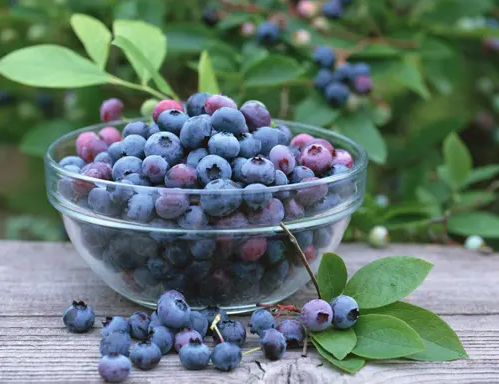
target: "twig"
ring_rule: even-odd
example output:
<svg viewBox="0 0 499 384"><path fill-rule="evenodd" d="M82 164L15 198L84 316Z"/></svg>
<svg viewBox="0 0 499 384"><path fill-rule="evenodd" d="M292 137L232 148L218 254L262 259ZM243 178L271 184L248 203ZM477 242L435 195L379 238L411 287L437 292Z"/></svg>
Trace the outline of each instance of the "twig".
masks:
<svg viewBox="0 0 499 384"><path fill-rule="evenodd" d="M301 356L303 357L307 357L307 353L308 339L308 333L305 333L305 335L303 347L302 354Z"/></svg>
<svg viewBox="0 0 499 384"><path fill-rule="evenodd" d="M284 86L281 91L280 94L280 104L279 117L280 119L284 119L287 115L289 108L289 91L290 91L288 86Z"/></svg>
<svg viewBox="0 0 499 384"><path fill-rule="evenodd" d="M316 289L318 296L319 300L321 297L320 291L319 287L318 282L309 264L305 254L304 253L299 245L297 240L293 234L288 229L283 222L282 223L281 221L280 226L288 236L290 239L291 243L293 243L299 254L301 258L301 260L305 267Z"/></svg>
<svg viewBox="0 0 499 384"><path fill-rule="evenodd" d="M243 353L243 355L247 355L255 352L260 351L261 348L259 347L255 348L254 348Z"/></svg>
<svg viewBox="0 0 499 384"><path fill-rule="evenodd" d="M223 343L224 341L223 337L220 332L217 326L217 323L221 320L221 316L219 312L215 317L210 327L211 330L215 330L221 342Z"/></svg>
<svg viewBox="0 0 499 384"><path fill-rule="evenodd" d="M300 309L293 305L273 304L268 305L266 304L257 304L257 306L269 309L275 311L276 311L274 317L276 320L281 316L284 311L289 311L286 313L290 314L291 312L300 313L301 311Z"/></svg>

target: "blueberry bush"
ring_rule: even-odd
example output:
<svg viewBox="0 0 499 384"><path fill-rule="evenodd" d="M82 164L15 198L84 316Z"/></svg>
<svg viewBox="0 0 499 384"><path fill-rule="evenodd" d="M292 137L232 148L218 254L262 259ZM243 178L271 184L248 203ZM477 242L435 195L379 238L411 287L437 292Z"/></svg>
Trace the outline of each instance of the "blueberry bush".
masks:
<svg viewBox="0 0 499 384"><path fill-rule="evenodd" d="M178 3L159 0L46 0L1 0L0 5L0 118L3 167L0 206L4 220L4 236L12 238L59 239L65 233L45 198L42 157L49 143L64 133L99 121L99 105L103 100L118 96L135 115L149 115L157 101L167 95L181 101L197 90L228 94L239 104L247 100L261 100L274 116L328 128L342 133L364 145L370 158L367 193L364 206L355 214L346 235L346 240L367 240L372 228L387 227L393 241L463 242L470 235L480 236L493 248L499 245L499 207L497 198L499 167L499 76L495 70L499 61L499 0L326 0L244 0L222 1L186 0Z"/></svg>

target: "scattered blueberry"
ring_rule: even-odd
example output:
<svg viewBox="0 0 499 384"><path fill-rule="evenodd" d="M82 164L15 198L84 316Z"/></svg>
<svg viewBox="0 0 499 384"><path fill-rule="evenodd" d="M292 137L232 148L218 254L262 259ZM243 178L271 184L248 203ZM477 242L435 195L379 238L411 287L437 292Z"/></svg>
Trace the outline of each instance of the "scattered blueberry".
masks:
<svg viewBox="0 0 499 384"><path fill-rule="evenodd" d="M227 342L224 342L219 344L214 347L211 353L211 360L214 366L218 369L222 371L230 371L238 367L242 359L242 352L240 347L235 344Z"/></svg>
<svg viewBox="0 0 499 384"><path fill-rule="evenodd" d="M130 351L130 359L134 366L142 370L149 370L156 366L160 362L162 354L161 350L156 344L149 341L137 343Z"/></svg>
<svg viewBox="0 0 499 384"><path fill-rule="evenodd" d="M130 373L131 369L131 362L129 358L120 354L114 353L115 354L104 355L99 361L98 366L98 370L101 377L107 382L115 382L115 383L124 381Z"/></svg>
<svg viewBox="0 0 499 384"><path fill-rule="evenodd" d="M147 340L148 336L149 325L151 320L149 316L144 312L135 312L129 317L130 335L134 338L140 340Z"/></svg>
<svg viewBox="0 0 499 384"><path fill-rule="evenodd" d="M286 350L286 340L283 334L275 329L271 328L264 331L260 339L260 346L266 358L273 361L279 360L282 357Z"/></svg>
<svg viewBox="0 0 499 384"><path fill-rule="evenodd" d="M165 355L173 348L174 340L174 333L169 329L163 326L159 325L152 328L149 333L151 342L157 345L163 355Z"/></svg>
<svg viewBox="0 0 499 384"><path fill-rule="evenodd" d="M102 356L108 355L112 353L118 353L122 355L128 356L131 343L131 339L129 334L125 332L120 331L116 331L110 333L106 336L101 339L100 344L100 352Z"/></svg>
<svg viewBox="0 0 499 384"><path fill-rule="evenodd" d="M191 340L188 344L184 345L179 352L180 361L185 368L189 370L199 370L204 368L208 365L210 358L210 350L206 345L202 343L202 340Z"/></svg>
<svg viewBox="0 0 499 384"><path fill-rule="evenodd" d="M303 326L299 321L295 320L285 320L277 325L276 329L283 334L285 338L287 347L288 348L298 347L303 341L305 337L306 332Z"/></svg>
<svg viewBox="0 0 499 384"><path fill-rule="evenodd" d="M174 343L174 347L177 352L179 352L183 346L187 345L190 341L195 340L202 342L203 338L201 334L197 331L193 329L189 328L184 328L184 329L178 332L175 336Z"/></svg>
<svg viewBox="0 0 499 384"><path fill-rule="evenodd" d="M359 317L359 308L357 303L351 296L341 295L334 299L331 305L333 312L333 319L332 321L335 328L341 329L345 329L353 327L356 323Z"/></svg>
<svg viewBox="0 0 499 384"><path fill-rule="evenodd" d="M92 308L87 306L83 301L73 301L72 305L65 311L62 318L65 326L72 332L79 333L84 333L89 331L93 327L95 320L95 316Z"/></svg>
<svg viewBox="0 0 499 384"><path fill-rule="evenodd" d="M266 310L261 308L256 310L252 315L249 323L250 333L257 334L261 337L264 331L268 329L274 328L276 327L276 323L274 318L270 312Z"/></svg>
<svg viewBox="0 0 499 384"><path fill-rule="evenodd" d="M224 321L220 321L217 326L225 342L233 343L240 347L242 347L246 339L246 330L240 322L233 320L226 320ZM221 342L217 332L213 332L213 339L217 344Z"/></svg>
<svg viewBox="0 0 499 384"><path fill-rule="evenodd" d="M302 308L301 314L300 316L302 323L309 331L318 332L325 330L331 323L333 318L333 312L330 304L323 300L319 299L315 299L306 303Z"/></svg>
<svg viewBox="0 0 499 384"><path fill-rule="evenodd" d="M190 308L187 304L182 298L166 297L161 297L158 302L157 311L158 317L162 324L168 327L173 328L180 328L188 324L190 319Z"/></svg>

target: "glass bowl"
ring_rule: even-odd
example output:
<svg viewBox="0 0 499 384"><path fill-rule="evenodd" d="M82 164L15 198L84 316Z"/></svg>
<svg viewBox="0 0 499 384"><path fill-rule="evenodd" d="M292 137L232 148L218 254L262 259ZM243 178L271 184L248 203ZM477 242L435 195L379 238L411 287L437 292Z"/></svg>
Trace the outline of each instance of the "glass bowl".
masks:
<svg viewBox="0 0 499 384"><path fill-rule="evenodd" d="M77 251L95 272L113 289L130 300L154 309L159 296L167 289L177 289L184 293L189 304L196 309L211 305L219 305L230 313L246 312L255 309L258 303L271 304L281 301L300 289L310 280L296 249L280 225L280 219L272 209L265 211L252 211L245 206L243 190L170 189L132 185L96 179L73 172L59 165L58 161L63 157L75 154L75 140L81 132L97 131L106 126L112 125L121 130L126 122L114 122L87 127L65 135L51 145L45 157L46 187L50 202L62 215L66 230ZM346 172L309 182L267 188L266 193L283 203L286 213L283 223L296 237L312 268L316 273L323 253L335 251L341 240L351 215L362 204L365 188L367 157L363 148L344 136L317 127L284 121L276 121L289 127L293 133L307 133L330 141L335 147L348 150L354 159L354 166ZM98 212L92 211L87 200L88 191L98 187L121 196L140 200L139 209L128 209L127 203L114 205ZM151 204L157 204L158 198L172 218L165 219L150 213ZM225 217L214 217L227 207L227 200L239 206L235 212ZM200 213L199 206L206 207L212 205L208 224ZM177 219L176 215L187 210L195 220Z"/></svg>

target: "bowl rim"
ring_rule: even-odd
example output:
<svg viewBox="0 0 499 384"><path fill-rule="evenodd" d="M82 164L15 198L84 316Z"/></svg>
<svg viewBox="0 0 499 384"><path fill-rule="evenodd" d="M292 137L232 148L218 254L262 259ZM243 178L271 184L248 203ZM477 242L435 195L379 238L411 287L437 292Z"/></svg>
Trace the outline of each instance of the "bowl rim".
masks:
<svg viewBox="0 0 499 384"><path fill-rule="evenodd" d="M166 187L132 185L124 184L119 182L99 179L87 176L74 172L62 166L54 159L53 154L59 145L72 137L76 139L78 135L84 132L97 130L109 126L115 126L138 121L147 122L150 118L134 118L136 119L118 120L87 126L70 132L60 137L51 143L44 156L45 165L58 174L64 177L95 183L100 186L127 187L132 188L139 193L155 192L159 193L167 191L173 194L197 195L212 194L215 190L199 189L168 188ZM320 135L325 136L332 136L342 142L346 142L349 146L353 147L358 154L358 158L354 160L354 166L345 172L311 181L289 184L278 186L267 186L263 188L266 192L273 193L283 192L306 188L328 185L335 182L356 177L361 174L367 169L368 161L368 156L366 151L361 145L340 133L311 125L298 122L274 119L273 122L287 126L290 125L297 128L304 127L309 132L315 132ZM228 194L235 193L233 189L226 190L216 190L216 193ZM251 191L254 192L258 191L258 188Z"/></svg>

